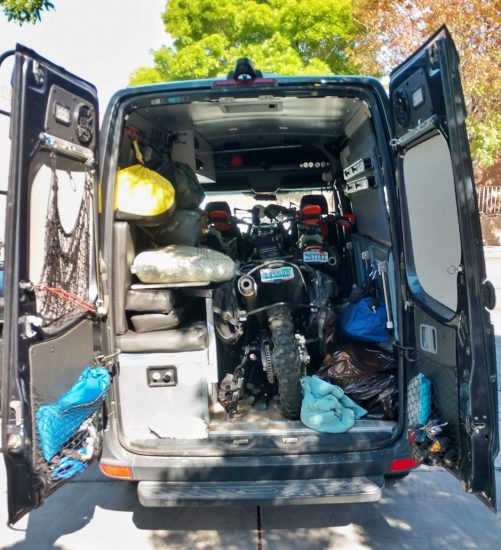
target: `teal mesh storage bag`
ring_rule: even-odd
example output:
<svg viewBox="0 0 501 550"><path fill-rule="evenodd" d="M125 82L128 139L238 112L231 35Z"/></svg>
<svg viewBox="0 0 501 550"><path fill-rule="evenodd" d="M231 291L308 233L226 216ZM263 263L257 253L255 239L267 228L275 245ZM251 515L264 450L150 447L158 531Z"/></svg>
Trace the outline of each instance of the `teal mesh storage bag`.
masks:
<svg viewBox="0 0 501 550"><path fill-rule="evenodd" d="M90 417L100 409L108 392L111 380L110 374L106 368L86 366L75 384L62 396L54 402L49 404L42 404L38 409L35 416L40 449L44 459L49 464L65 447L74 449L78 446L73 441L79 431L83 431L82 426Z"/></svg>

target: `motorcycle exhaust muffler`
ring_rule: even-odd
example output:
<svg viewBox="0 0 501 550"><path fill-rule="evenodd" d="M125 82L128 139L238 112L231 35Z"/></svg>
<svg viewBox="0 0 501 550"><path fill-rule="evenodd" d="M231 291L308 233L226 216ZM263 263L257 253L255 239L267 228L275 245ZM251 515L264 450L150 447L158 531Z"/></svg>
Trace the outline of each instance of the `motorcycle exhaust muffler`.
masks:
<svg viewBox="0 0 501 550"><path fill-rule="evenodd" d="M238 290L243 297L247 310L250 311L256 309L257 303L257 286L256 282L252 276L248 275L242 275L237 282L237 286Z"/></svg>

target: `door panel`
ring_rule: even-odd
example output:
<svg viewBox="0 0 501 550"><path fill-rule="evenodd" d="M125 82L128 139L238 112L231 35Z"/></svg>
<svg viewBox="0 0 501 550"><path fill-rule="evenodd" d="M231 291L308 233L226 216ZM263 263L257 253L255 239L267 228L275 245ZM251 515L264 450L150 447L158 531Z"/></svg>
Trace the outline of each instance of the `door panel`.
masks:
<svg viewBox="0 0 501 550"><path fill-rule="evenodd" d="M396 167L399 190L408 292L406 324L407 346L415 349L415 360L408 362L408 433L413 453L421 462L444 466L461 481L466 491L476 493L491 509L496 507L494 459L498 451L497 386L493 328L487 308L493 307L486 278L479 217L465 122L466 116L459 74L457 53L447 29L443 27L391 74L390 95L394 128L393 146L396 153ZM445 425L433 434L431 420Z"/></svg>
<svg viewBox="0 0 501 550"><path fill-rule="evenodd" d="M93 364L93 356L99 345L99 334L97 330L98 287L95 196L98 141L98 108L96 91L93 86L19 45L15 54L11 124L11 155L7 204L5 264L5 321L2 384L2 439L8 487L9 523L15 522L32 508L39 505L74 471L79 471L89 463L99 447L99 435L95 428L100 423L99 404L88 423L79 422L59 445L54 453L44 450L44 418L52 418L54 403L76 383L86 366ZM62 467L69 464L74 468L62 474Z"/></svg>

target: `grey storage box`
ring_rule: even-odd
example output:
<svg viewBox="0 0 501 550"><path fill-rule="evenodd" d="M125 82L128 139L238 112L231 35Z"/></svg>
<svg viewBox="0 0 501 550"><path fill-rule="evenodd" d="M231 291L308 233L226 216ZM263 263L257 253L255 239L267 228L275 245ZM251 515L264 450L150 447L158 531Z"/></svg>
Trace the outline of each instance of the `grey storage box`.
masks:
<svg viewBox="0 0 501 550"><path fill-rule="evenodd" d="M208 362L208 349L194 352L164 353L139 353L129 354L123 353L119 355L120 374L117 378L119 388L122 431L126 440L132 444L147 440L168 439L202 439L207 437L209 417L208 412L209 396L207 378Z"/></svg>

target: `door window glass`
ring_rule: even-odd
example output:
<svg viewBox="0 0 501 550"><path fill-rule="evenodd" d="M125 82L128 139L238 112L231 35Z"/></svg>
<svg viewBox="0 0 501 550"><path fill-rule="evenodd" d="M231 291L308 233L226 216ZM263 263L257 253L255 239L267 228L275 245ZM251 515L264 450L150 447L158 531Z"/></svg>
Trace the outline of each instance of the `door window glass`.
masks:
<svg viewBox="0 0 501 550"><path fill-rule="evenodd" d="M403 167L405 192L408 206L409 226L415 275L418 283L425 293L454 312L457 308L457 269L461 260L461 247L453 172L448 144L442 135L437 135L408 150L404 156Z"/></svg>

